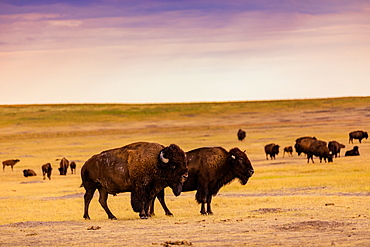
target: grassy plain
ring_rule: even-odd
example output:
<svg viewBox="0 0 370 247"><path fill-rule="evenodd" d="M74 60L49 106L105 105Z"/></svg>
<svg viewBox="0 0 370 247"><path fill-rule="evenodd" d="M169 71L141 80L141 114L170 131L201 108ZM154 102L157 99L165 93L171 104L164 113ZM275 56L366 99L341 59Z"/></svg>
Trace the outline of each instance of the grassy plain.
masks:
<svg viewBox="0 0 370 247"><path fill-rule="evenodd" d="M220 246L298 246L370 246L370 138L362 143L348 144L348 132L355 130L369 131L370 121L370 97L347 98L276 101L174 104L100 104L34 105L0 106L0 160L21 159L12 172L8 166L0 174L0 246L102 246L156 246L167 245ZM242 186L236 181L224 187L213 200L213 216L203 216L199 214L200 206L194 201L194 192L183 193L176 198L167 190L166 201L175 217L165 217L160 205L156 203L156 216L142 221L131 209L128 192L109 198L109 205L113 213L118 217L118 221L109 221L95 196L90 207L91 222L82 219L84 189L79 187L81 183L79 172L82 165L89 157L104 150L122 146L135 141L152 141L167 145L175 142L186 151L203 146L221 146L227 149L238 147L246 151L255 169L255 173L246 186ZM321 163L315 158L315 164L308 164L305 158L294 153L293 157L278 155L277 160L266 160L263 147L272 142L284 146L294 145L295 139L302 136L313 136L326 141L336 140L347 146L333 163ZM76 161L78 168L77 175L58 176L58 159L63 157ZM41 165L49 162L54 166L52 180L42 180ZM357 157L344 157L344 151L350 149L358 144L361 156ZM246 140L240 143L235 135L240 127L247 132ZM22 171L29 168L36 171L37 177L23 178ZM92 226L101 228L95 230L87 230Z"/></svg>

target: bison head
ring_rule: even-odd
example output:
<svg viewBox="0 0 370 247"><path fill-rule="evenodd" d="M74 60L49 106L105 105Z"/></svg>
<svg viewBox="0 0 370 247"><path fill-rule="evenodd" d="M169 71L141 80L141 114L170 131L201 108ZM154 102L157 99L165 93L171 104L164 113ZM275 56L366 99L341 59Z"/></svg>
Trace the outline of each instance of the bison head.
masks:
<svg viewBox="0 0 370 247"><path fill-rule="evenodd" d="M229 154L229 158L228 158L231 163L232 169L233 172L235 177L239 178L241 184L244 185L248 182L249 178L253 175L254 171L252 165L245 152L243 152L239 149L238 148L234 148L230 150Z"/></svg>
<svg viewBox="0 0 370 247"><path fill-rule="evenodd" d="M24 177L28 177L28 170L26 169L22 171L24 172L23 173Z"/></svg>
<svg viewBox="0 0 370 247"><path fill-rule="evenodd" d="M186 156L184 151L175 144L171 144L170 146L166 147L160 151L159 156L159 166L164 174L169 187L171 188L175 196L177 196L181 194L183 184L186 180L188 176L188 170Z"/></svg>

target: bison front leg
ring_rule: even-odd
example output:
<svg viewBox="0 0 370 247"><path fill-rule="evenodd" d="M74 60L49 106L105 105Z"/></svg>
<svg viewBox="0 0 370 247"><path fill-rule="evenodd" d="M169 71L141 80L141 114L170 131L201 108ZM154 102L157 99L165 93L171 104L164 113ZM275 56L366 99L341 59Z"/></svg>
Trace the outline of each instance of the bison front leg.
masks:
<svg viewBox="0 0 370 247"><path fill-rule="evenodd" d="M211 209L211 206L212 196L208 196L207 201L207 214L209 215L213 215L213 213Z"/></svg>
<svg viewBox="0 0 370 247"><path fill-rule="evenodd" d="M197 190L196 197L197 202L201 204L201 209L200 213L203 215L207 215L207 213L205 209L205 205L207 202L208 194L208 190L206 186L199 186Z"/></svg>
<svg viewBox="0 0 370 247"><path fill-rule="evenodd" d="M108 192L103 187L99 187L98 189L99 191L99 202L107 214L108 215L108 219L114 220L118 220L117 219L112 213L108 207L107 202L108 196Z"/></svg>
<svg viewBox="0 0 370 247"><path fill-rule="evenodd" d="M162 190L158 193L156 197L157 197L162 207L165 212L165 215L169 216L173 216L173 215L168 208L165 202L165 196L164 189ZM151 204L150 213L150 215L155 215L154 212L154 203L155 199L154 199Z"/></svg>

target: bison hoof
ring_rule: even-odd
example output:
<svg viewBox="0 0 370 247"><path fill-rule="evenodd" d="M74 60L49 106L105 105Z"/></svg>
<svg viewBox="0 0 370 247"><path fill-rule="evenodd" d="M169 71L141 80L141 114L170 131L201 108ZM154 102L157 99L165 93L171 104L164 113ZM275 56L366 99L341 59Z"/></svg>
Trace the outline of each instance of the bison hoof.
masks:
<svg viewBox="0 0 370 247"><path fill-rule="evenodd" d="M139 219L148 219L148 217L144 215L139 217L141 218Z"/></svg>
<svg viewBox="0 0 370 247"><path fill-rule="evenodd" d="M86 220L90 220L90 217L85 215L84 216L83 218Z"/></svg>
<svg viewBox="0 0 370 247"><path fill-rule="evenodd" d="M107 217L111 220L116 220L118 219L114 216Z"/></svg>
<svg viewBox="0 0 370 247"><path fill-rule="evenodd" d="M174 215L171 213L166 213L166 217L167 216L173 217Z"/></svg>

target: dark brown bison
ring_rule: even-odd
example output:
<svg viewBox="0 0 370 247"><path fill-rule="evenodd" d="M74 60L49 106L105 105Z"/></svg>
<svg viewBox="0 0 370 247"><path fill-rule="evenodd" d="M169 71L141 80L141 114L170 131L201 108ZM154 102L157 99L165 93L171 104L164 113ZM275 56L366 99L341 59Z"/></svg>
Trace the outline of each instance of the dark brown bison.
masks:
<svg viewBox="0 0 370 247"><path fill-rule="evenodd" d="M303 137L296 139L296 142L294 146L296 151L298 154L298 156L302 153L308 154L307 153L310 146L313 141L318 140L314 137L310 137L306 136L307 137Z"/></svg>
<svg viewBox="0 0 370 247"><path fill-rule="evenodd" d="M331 151L333 156L334 155L336 159L338 155L340 158L340 152L341 148L345 148L345 145L338 143L340 142L334 141L330 141L328 144L329 151Z"/></svg>
<svg viewBox="0 0 370 247"><path fill-rule="evenodd" d="M315 156L319 157L321 164L323 157L324 159L325 163L327 158L328 160L328 162L333 162L333 156L329 150L325 141L318 140L314 140L310 145L308 149L307 156L307 163L309 163L310 158L313 164L314 163L313 158L313 156Z"/></svg>
<svg viewBox="0 0 370 247"><path fill-rule="evenodd" d="M349 133L349 143L352 143L353 145L353 139L358 139L360 144L363 138L367 139L368 137L368 133L363 131L357 130L359 131L354 131Z"/></svg>
<svg viewBox="0 0 370 247"><path fill-rule="evenodd" d="M31 169L26 169L22 171L24 172L23 173L24 177L36 176L36 173Z"/></svg>
<svg viewBox="0 0 370 247"><path fill-rule="evenodd" d="M275 159L275 155L278 155L279 153L279 148L280 146L276 144L272 143L267 145L263 148L265 149L266 158L268 161L268 155L270 155L270 159Z"/></svg>
<svg viewBox="0 0 370 247"><path fill-rule="evenodd" d="M70 164L71 174L76 174L76 164L73 160Z"/></svg>
<svg viewBox="0 0 370 247"><path fill-rule="evenodd" d="M221 187L229 183L236 178L238 178L241 184L245 185L254 172L253 168L246 154L236 147L228 151L221 147L206 147L193 150L186 153L189 170L189 177L184 183L182 191L197 191L195 196L198 203L201 204L201 209L200 213L203 215L212 214L211 205L212 196L216 196ZM164 200L164 189L157 196L164 210L166 215L173 215L167 207ZM154 200L151 207L151 213L154 214ZM207 211L205 208L205 204L207 204Z"/></svg>
<svg viewBox="0 0 370 247"><path fill-rule="evenodd" d="M237 133L237 136L239 141L243 141L244 140L246 136L246 132L241 129L239 129Z"/></svg>
<svg viewBox="0 0 370 247"><path fill-rule="evenodd" d="M359 151L359 147L358 146L354 146L352 150L349 150L345 152L345 156L358 156L360 155Z"/></svg>
<svg viewBox="0 0 370 247"><path fill-rule="evenodd" d="M43 165L42 166L43 180L45 180L45 175L47 175L48 179L51 180L52 167L50 163L47 163Z"/></svg>
<svg viewBox="0 0 370 247"><path fill-rule="evenodd" d="M11 170L13 171L13 169L14 165L18 163L20 160L18 159L14 159L10 160L6 160L2 162L3 164L3 171L5 171L5 167L7 166L11 166Z"/></svg>
<svg viewBox="0 0 370 247"><path fill-rule="evenodd" d="M293 157L292 152L293 154L293 147L292 146L288 146L284 148L283 157L284 158L285 153L288 153L288 157L289 156Z"/></svg>
<svg viewBox="0 0 370 247"><path fill-rule="evenodd" d="M63 157L60 162L60 167L58 169L60 173L60 175L67 175L67 171L69 166L69 161L64 157Z"/></svg>
<svg viewBox="0 0 370 247"><path fill-rule="evenodd" d="M93 156L85 162L81 170L82 184L86 191L84 198L84 218L89 219L88 207L96 189L98 189L100 195L99 202L107 214L109 219L117 219L111 212L108 207L107 202L108 194L115 194L123 192L131 192L131 204L134 211L139 213L140 218L146 218L150 216L149 207L157 194L167 186L171 188L176 197L181 194L183 183L188 175L188 170L185 152L175 144L165 147L156 143L138 142L119 148L108 150Z"/></svg>

